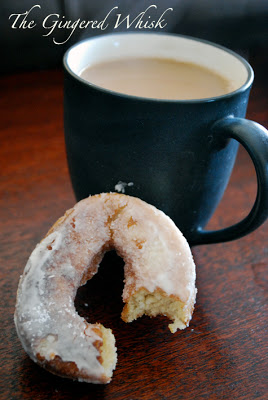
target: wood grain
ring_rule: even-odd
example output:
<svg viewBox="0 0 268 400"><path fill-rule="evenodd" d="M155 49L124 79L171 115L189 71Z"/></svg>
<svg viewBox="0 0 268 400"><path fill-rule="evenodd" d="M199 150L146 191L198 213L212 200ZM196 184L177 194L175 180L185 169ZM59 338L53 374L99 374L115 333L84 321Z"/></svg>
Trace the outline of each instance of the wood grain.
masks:
<svg viewBox="0 0 268 400"><path fill-rule="evenodd" d="M32 250L52 225L75 201L69 178L64 146L63 127L62 94L63 81L62 70L32 72L0 77L1 97L0 101L1 123L0 139L1 185L0 207L1 217L1 271L1 306L0 310L1 333L0 398L4 400L19 399L59 400L63 399L152 400L205 399L267 399L267 355L265 351L267 344L267 277L268 255L267 241L268 223L243 239L228 243L196 247L193 251L197 267L197 282L198 292L196 308L189 328L172 335L167 328L167 320L163 317L152 319L145 317L126 325L120 318L122 306L121 294L123 286L123 262L113 253L106 256L97 275L83 287L79 289L75 303L79 314L92 322L100 322L113 329L117 341L118 353L118 364L112 382L106 386L76 383L51 375L34 364L24 352L15 331L13 316L16 292L19 277ZM247 214L254 201L256 193L255 173L249 158L244 149L240 150L236 165L227 191L221 204L210 223L210 228L220 228L237 221ZM250 101L248 117L268 126L267 79L262 73L262 62L253 58L253 66L260 67Z"/></svg>

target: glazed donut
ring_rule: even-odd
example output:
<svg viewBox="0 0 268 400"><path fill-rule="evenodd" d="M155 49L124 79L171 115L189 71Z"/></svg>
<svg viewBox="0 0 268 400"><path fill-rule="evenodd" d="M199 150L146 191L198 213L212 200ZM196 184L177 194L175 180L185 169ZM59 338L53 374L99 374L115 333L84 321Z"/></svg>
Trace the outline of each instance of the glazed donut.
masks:
<svg viewBox="0 0 268 400"><path fill-rule="evenodd" d="M137 198L115 193L103 194L90 197L78 203L54 224L44 239L36 247L29 259L19 283L15 313L15 323L18 335L26 352L37 363L54 374L82 381L96 383L109 383L117 361L115 341L112 331L99 324L89 324L76 313L74 302L77 289L96 273L100 262L106 251L115 249L125 262L123 300L125 304L122 313L122 319L126 322L130 322L144 314L154 316L161 314L169 317L174 322L169 325L171 332L187 327L193 311L196 296L195 279L195 267L189 246L181 233L169 217L154 207Z"/></svg>

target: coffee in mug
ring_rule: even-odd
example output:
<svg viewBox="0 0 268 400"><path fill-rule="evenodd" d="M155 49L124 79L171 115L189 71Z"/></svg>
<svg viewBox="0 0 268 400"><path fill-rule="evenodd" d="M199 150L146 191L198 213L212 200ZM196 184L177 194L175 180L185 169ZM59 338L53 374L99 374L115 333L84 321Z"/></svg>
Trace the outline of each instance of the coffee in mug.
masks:
<svg viewBox="0 0 268 400"><path fill-rule="evenodd" d="M81 71L80 77L98 86L114 91L125 94L149 98L182 100L189 99L199 99L219 96L231 92L235 86L232 83L219 74L212 70L193 63L181 62L176 60L160 58L143 58L128 58L106 62L100 64L90 65Z"/></svg>

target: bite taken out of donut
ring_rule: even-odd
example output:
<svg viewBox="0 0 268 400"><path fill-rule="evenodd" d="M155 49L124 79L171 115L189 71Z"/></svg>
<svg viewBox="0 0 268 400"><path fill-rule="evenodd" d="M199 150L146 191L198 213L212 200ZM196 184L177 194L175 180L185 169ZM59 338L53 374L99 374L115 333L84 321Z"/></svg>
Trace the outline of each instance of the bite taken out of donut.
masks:
<svg viewBox="0 0 268 400"><path fill-rule="evenodd" d="M114 249L124 259L124 282L122 319L126 322L130 322L145 314L150 316L167 315L172 322L168 329L173 333L188 326L193 311L196 296L195 279L195 267L189 246L181 233L170 218L154 207L137 198L115 193L105 193L90 197L79 202L54 224L46 236L35 248L29 259L19 283L15 313L15 323L18 335L25 350L34 361L54 374L69 378L92 383L106 383L110 382L117 359L114 335L100 324L89 324L76 313L74 302L78 288L92 278L96 272L105 252Z"/></svg>

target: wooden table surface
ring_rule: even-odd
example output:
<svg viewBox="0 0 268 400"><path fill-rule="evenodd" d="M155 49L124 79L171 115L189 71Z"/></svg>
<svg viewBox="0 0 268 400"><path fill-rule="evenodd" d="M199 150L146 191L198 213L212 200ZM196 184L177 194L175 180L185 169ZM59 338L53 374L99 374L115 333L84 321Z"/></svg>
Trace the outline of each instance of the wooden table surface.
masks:
<svg viewBox="0 0 268 400"><path fill-rule="evenodd" d="M143 317L130 324L125 324L120 318L122 306L121 294L123 285L123 262L112 254L105 258L97 275L77 292L76 305L79 314L92 322L100 322L113 329L116 338L118 351L118 362L112 382L105 386L74 382L51 375L31 361L22 348L16 333L13 320L16 291L20 275L32 250L52 225L75 201L69 178L64 145L62 96L63 88L62 70L30 72L1 77L0 126L1 194L0 198L1 230L0 254L1 260L1 297L0 320L1 327L0 398L5 400L18 399L58 400L63 399L151 400L204 399L268 399L267 370L267 306L267 276L268 257L267 238L268 226L267 222L255 232L239 240L222 244L194 247L193 252L197 268L197 281L198 293L195 311L189 327L172 335L167 328L167 320L163 317L153 318ZM244 150L240 149L236 165L227 191L222 202L210 223L210 227L219 228L237 221L247 214L255 199L256 187L255 173L249 158ZM260 68L251 94L248 117L268 126L267 76Z"/></svg>

